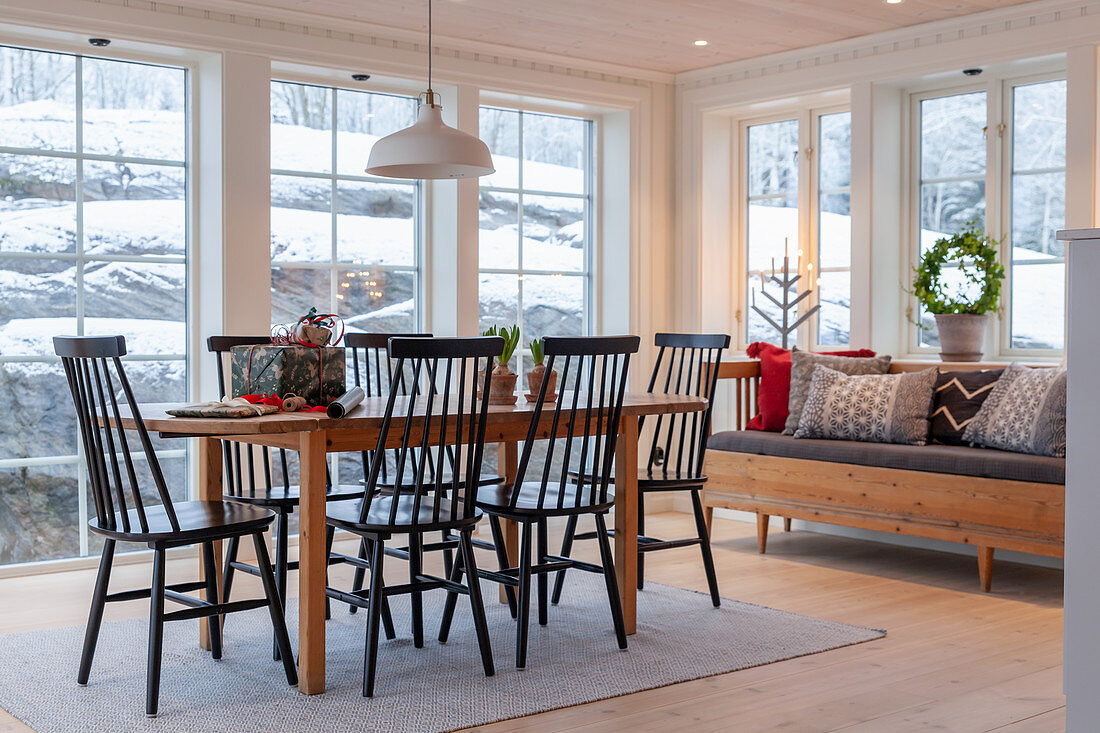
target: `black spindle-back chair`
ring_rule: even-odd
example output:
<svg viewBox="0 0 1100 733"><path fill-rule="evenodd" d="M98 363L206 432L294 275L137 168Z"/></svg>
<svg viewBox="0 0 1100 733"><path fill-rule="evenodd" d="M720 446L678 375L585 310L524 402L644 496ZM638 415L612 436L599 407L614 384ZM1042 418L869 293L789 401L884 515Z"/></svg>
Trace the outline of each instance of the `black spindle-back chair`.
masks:
<svg viewBox="0 0 1100 733"><path fill-rule="evenodd" d="M693 334L657 333L654 340L658 353L647 391L653 393L701 397L709 401L704 411L656 416L646 464L639 477L638 514L638 589L644 588L644 555L649 552L699 544L713 606L720 606L720 596L700 492L707 480L703 467L707 439L710 435L714 393L723 352L729 346L730 338L727 334ZM662 541L645 535L644 497L646 493L659 491L690 491L697 533L695 537ZM590 539L596 536L592 532L576 534L577 518L572 516L568 521L562 547L562 555L569 556L574 539ZM561 571L556 578L552 601L557 604L562 592L565 573Z"/></svg>
<svg viewBox="0 0 1100 733"><path fill-rule="evenodd" d="M277 479L273 478L272 449L266 446L257 449L250 445L234 441L222 440L225 469L223 485L225 500L272 509L276 514L273 531L275 543L274 570L277 586L285 609L288 571L298 569L298 562L288 560L290 517L300 502L300 486L291 483L288 450L278 448L279 468ZM215 357L219 387L223 396L229 396L231 388L224 362L233 347L244 346L271 345L271 336L210 336L207 341L208 349ZM222 590L225 600L230 597L236 570L257 576L260 572L257 566L238 560L239 540L229 540L223 576ZM326 501L357 499L363 495L363 488L355 485L332 485L326 474ZM278 659L279 651L276 644L272 653ZM262 481L258 475L257 462L262 473Z"/></svg>
<svg viewBox="0 0 1100 733"><path fill-rule="evenodd" d="M395 374L410 366L415 382L433 386L415 395L403 394L399 384L391 382L378 442L371 454L366 496L358 503L344 503L328 509L328 527L352 532L367 541L370 551L371 587L347 592L329 587L328 597L368 609L363 695L373 696L379 627L384 612L383 598L393 594L411 594L414 646L423 647L423 591L441 588L469 596L486 676L492 676L494 669L473 550L472 532L481 515L476 508L474 492L461 490L463 476L480 476L484 450L492 362L504 345L499 337L471 338L391 338L388 352L395 361ZM460 554L448 579L427 575L423 567L423 535L443 531L456 532ZM385 543L394 535L408 535L409 583L386 588L383 579L383 561L387 553ZM391 484L382 492L380 482L389 444L397 461ZM449 479L429 466L446 466L452 453L456 474ZM466 586L457 581L457 571L469 567ZM482 395L478 396L477 374L483 378ZM452 612L455 598L448 597Z"/></svg>
<svg viewBox="0 0 1100 733"><path fill-rule="evenodd" d="M531 578L537 574L539 624L548 623L548 573L573 568L603 574L619 647L625 649L627 642L605 517L615 501L609 490L631 355L638 351L639 339L635 336L607 337L545 338L546 371L520 458L515 485L479 488L477 505L489 515L500 567L498 571L482 571L482 576L504 584L512 614L517 617L516 667L526 667ZM602 563L598 565L548 553L548 519L555 516L573 517L584 514L595 516ZM501 518L521 523L521 542L518 568L508 567ZM550 374L560 369L556 402L545 404ZM451 616L445 610L440 636L445 639ZM536 444L546 435L545 453L536 454ZM537 533L537 550L532 552L532 541Z"/></svg>
<svg viewBox="0 0 1100 733"><path fill-rule="evenodd" d="M77 679L79 684L87 685L106 602L151 598L147 667L146 715L154 716L158 713L163 623L172 620L208 618L212 656L219 660L222 649L220 617L225 614L268 606L288 683L298 683L279 595L262 536L275 514L265 509L221 502L173 502L120 357L127 353L123 336L91 337L54 337L55 352L61 359L75 406L95 511L89 529L105 539ZM251 535L260 561L265 598L229 603L218 598L214 542ZM151 588L107 593L117 541L140 543L155 551ZM166 549L194 544L201 545L204 568L204 580L167 585L166 581ZM148 504L139 484L137 465L143 458L161 504ZM124 426L130 423L141 450L132 450ZM183 610L164 612L165 600L187 606ZM202 590L207 596L203 600L187 593Z"/></svg>

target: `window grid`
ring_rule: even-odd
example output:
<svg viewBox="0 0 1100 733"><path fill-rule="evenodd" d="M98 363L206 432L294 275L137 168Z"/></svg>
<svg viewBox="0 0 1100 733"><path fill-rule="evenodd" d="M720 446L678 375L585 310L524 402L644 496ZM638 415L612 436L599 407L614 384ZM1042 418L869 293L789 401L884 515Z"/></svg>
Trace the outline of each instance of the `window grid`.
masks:
<svg viewBox="0 0 1100 733"><path fill-rule="evenodd" d="M75 178L74 182L75 234L74 251L61 253L8 251L0 251L5 259L35 261L72 261L75 266L75 297L74 319L77 336L85 335L85 298L84 275L88 264L105 263L177 264L187 266L187 255L130 255L90 254L85 251L84 206L85 161L132 165L149 165L178 168L189 174L187 161L84 152L84 55L74 54L74 150L68 151L6 146L0 146L0 154L74 161ZM0 458L0 469L11 469L76 465L77 489L79 556L88 556L90 544L87 469L85 464L83 444L77 433L74 437L77 453L28 457ZM127 362L154 361L180 361L187 365L187 353L155 354L128 353L123 359ZM54 355L0 354L0 363L61 363ZM189 449L157 450L158 459L186 458ZM153 64L95 57L96 61L133 64L137 66L158 66ZM190 216L185 216L184 242L188 248L190 239ZM143 451L133 455L136 464L148 460ZM189 105L185 104L184 130L189 129ZM165 66L183 71L185 95L188 87L187 69ZM30 53L69 54L31 49L19 49ZM185 366L184 384L189 385Z"/></svg>
<svg viewBox="0 0 1100 733"><path fill-rule="evenodd" d="M566 193L526 188L524 184L524 173L526 165L524 139L524 116L528 114L543 114L515 110L517 117L517 186L481 185L479 191L509 194L517 196L517 266L513 268L499 268L479 266L479 273L499 275L515 275L517 279L516 318L521 330L520 346L515 351L516 373L522 375L527 371L523 363L531 358L529 345L532 335L525 333L524 322L524 275L580 278L582 283L582 334L591 334L591 308L592 208L593 171L592 160L592 147L593 123L586 119L583 157L585 164L584 193ZM524 265L525 198L540 196L578 200L583 201L584 241L583 267L580 271L528 268Z"/></svg>
<svg viewBox="0 0 1100 733"><path fill-rule="evenodd" d="M845 195L849 197L849 206L851 193L850 176L850 144L848 154L848 186L826 187L821 186L823 168L821 161L825 145L821 121L824 116L848 116L849 140L851 120L850 112L845 111L818 114L814 116L816 131L816 147L820 154L813 156L812 162L816 168L815 183L817 187L816 234L816 259L808 264L811 275L814 270L818 275L808 278L814 285L814 298L817 304L821 305L821 275L851 272L850 256L851 246L850 228L847 242L849 253L849 266L823 266L823 235L822 216L825 212L824 202L828 196ZM822 333L823 320L819 312L814 319L815 346L848 346L851 341L851 320L850 316L851 294L849 284L849 296L848 339L827 344L823 344Z"/></svg>
<svg viewBox="0 0 1100 733"><path fill-rule="evenodd" d="M1045 175L1061 175L1064 196L1065 157L1061 157L1062 165L1017 169L1013 145L1017 123L1016 92L1023 88L1052 83L1065 83L1063 74L1053 73L1035 77L991 80L988 85L926 92L912 95L913 145L913 169L916 173L914 190L911 199L911 263L914 267L922 251L922 197L925 186L970 182L984 186L982 219L987 229L1001 244L1000 260L1005 266L1006 276L1001 289L1001 318L992 343L987 339L986 352L1009 358L1022 356L1055 357L1064 351L1061 334L1051 336L1053 347L1018 346L1014 326L1018 314L1014 306L1014 279L1020 268L1064 267L1064 255L1016 259L1013 239L1015 198L1018 180ZM921 109L924 102L979 93L985 98L986 119L983 130L983 172L951 176L923 176L922 165L923 129ZM915 334L911 352L935 353L938 347L925 341L925 330L918 325L910 332ZM910 312L918 314L918 321L930 319L913 305ZM942 270L946 275L957 268L957 263L947 263ZM1064 207L1060 213L1064 226Z"/></svg>

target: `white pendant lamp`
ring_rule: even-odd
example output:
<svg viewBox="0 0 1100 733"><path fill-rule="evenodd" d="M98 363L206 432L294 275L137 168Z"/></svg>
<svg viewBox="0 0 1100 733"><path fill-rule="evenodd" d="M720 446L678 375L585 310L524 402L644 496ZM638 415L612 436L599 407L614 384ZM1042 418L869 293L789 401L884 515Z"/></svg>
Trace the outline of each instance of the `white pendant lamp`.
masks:
<svg viewBox="0 0 1100 733"><path fill-rule="evenodd" d="M428 0L428 38L429 42L428 87L420 102L417 120L412 126L379 139L371 149L366 170L368 174L382 177L406 179L439 179L480 177L495 172L488 146L478 138L446 125L443 121L438 97L431 88L432 58L432 26L431 22L432 0Z"/></svg>

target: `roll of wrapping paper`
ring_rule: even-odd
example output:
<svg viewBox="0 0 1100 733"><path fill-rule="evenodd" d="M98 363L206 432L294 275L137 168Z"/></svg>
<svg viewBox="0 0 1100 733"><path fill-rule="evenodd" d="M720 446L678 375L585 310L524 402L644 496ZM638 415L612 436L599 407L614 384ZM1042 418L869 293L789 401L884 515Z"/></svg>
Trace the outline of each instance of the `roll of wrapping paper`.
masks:
<svg viewBox="0 0 1100 733"><path fill-rule="evenodd" d="M365 396L362 387L356 386L346 392L330 404L327 409L327 413L328 417L336 419L342 418L357 405L361 403Z"/></svg>

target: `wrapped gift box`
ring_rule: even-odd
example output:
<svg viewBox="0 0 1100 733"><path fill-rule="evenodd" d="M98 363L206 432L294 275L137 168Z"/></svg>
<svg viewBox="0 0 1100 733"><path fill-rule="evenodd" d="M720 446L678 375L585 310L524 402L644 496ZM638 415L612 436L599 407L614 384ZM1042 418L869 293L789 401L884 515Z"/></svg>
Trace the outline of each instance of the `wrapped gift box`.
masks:
<svg viewBox="0 0 1100 733"><path fill-rule="evenodd" d="M232 398L247 394L273 394L285 398L289 393L301 396L312 406L326 406L345 393L345 349L335 347L309 347L297 345L261 345L257 346L236 346L231 349L231 378Z"/></svg>

